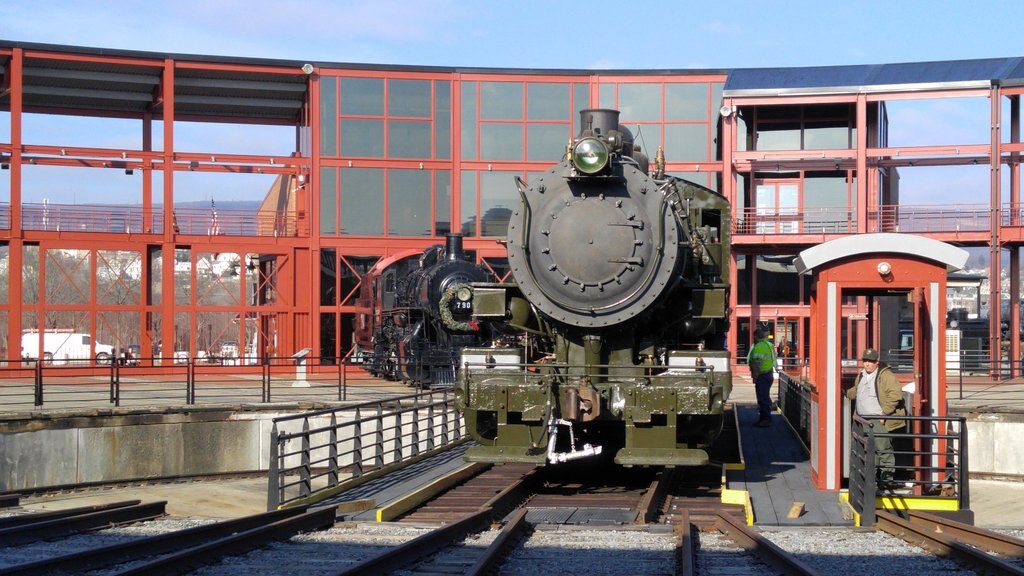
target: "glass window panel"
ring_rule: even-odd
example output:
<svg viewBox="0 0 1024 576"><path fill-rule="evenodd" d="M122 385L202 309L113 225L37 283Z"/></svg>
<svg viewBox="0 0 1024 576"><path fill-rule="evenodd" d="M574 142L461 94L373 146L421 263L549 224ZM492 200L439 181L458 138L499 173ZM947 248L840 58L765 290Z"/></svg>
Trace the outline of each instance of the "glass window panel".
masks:
<svg viewBox="0 0 1024 576"><path fill-rule="evenodd" d="M435 81L434 140L434 152L433 157L437 159L451 159L451 84L446 81Z"/></svg>
<svg viewBox="0 0 1024 576"><path fill-rule="evenodd" d="M400 80L394 79L388 81L388 115L419 118L431 118L431 80Z"/></svg>
<svg viewBox="0 0 1024 576"><path fill-rule="evenodd" d="M849 130L844 124L843 126L825 127L813 127L809 126L805 128L804 137L804 148L809 150L818 149L848 149L852 146L849 137Z"/></svg>
<svg viewBox="0 0 1024 576"><path fill-rule="evenodd" d="M480 172L481 236L490 237L498 237L507 235L508 221L514 208L518 205L519 199L514 179L520 173L514 172L494 172Z"/></svg>
<svg viewBox="0 0 1024 576"><path fill-rule="evenodd" d="M341 86L341 115L377 116L384 116L384 79L368 78L340 78Z"/></svg>
<svg viewBox="0 0 1024 576"><path fill-rule="evenodd" d="M477 113L476 83L472 82L462 83L460 104L461 112L461 155L463 160L477 160Z"/></svg>
<svg viewBox="0 0 1024 576"><path fill-rule="evenodd" d="M662 125L658 124L648 124L638 125L635 124L626 126L633 132L635 143L639 145L642 152L648 155L649 159L653 161L657 149L659 145L663 145L662 132Z"/></svg>
<svg viewBox="0 0 1024 576"><path fill-rule="evenodd" d="M518 120L523 118L523 84L518 82L480 82L480 118L496 120Z"/></svg>
<svg viewBox="0 0 1024 576"><path fill-rule="evenodd" d="M528 124L527 129L527 160L534 161L547 161L553 163L558 162L563 154L569 139L568 126L564 124Z"/></svg>
<svg viewBox="0 0 1024 576"><path fill-rule="evenodd" d="M341 173L341 189L340 196L341 218L341 234L346 235L383 235L383 170L374 168L342 168Z"/></svg>
<svg viewBox="0 0 1024 576"><path fill-rule="evenodd" d="M667 84L665 94L665 112L666 120L707 120L709 115L708 94L708 87L706 83L686 84L678 83L676 84Z"/></svg>
<svg viewBox="0 0 1024 576"><path fill-rule="evenodd" d="M803 209L805 226L804 231L812 233L838 233L849 232L852 228L852 220L853 214L848 205L849 194L845 175L824 175L816 176L808 174L804 181Z"/></svg>
<svg viewBox="0 0 1024 576"><path fill-rule="evenodd" d="M481 142L480 149L481 160L523 160L523 130L521 124L508 124L482 123L480 127L480 138Z"/></svg>
<svg viewBox="0 0 1024 576"><path fill-rule="evenodd" d="M800 149L800 132L799 125L790 123L768 124L758 124L758 130L756 138L756 150L795 150Z"/></svg>
<svg viewBox="0 0 1024 576"><path fill-rule="evenodd" d="M452 231L451 224L451 175L449 171L445 170L436 170L434 174L435 218L435 235L442 236Z"/></svg>
<svg viewBox="0 0 1024 576"><path fill-rule="evenodd" d="M336 181L337 175L337 168L322 168L320 172L320 214L319 231L321 235L337 235L337 185Z"/></svg>
<svg viewBox="0 0 1024 576"><path fill-rule="evenodd" d="M424 170L411 170L393 169L388 172L388 234L406 236L428 236L432 235L431 200L431 172Z"/></svg>
<svg viewBox="0 0 1024 576"><path fill-rule="evenodd" d="M711 109L713 113L718 111L721 108L724 86L722 82L711 83Z"/></svg>
<svg viewBox="0 0 1024 576"><path fill-rule="evenodd" d="M765 255L756 257L757 291L756 297L759 304L799 304L799 299L801 282L793 263L795 256L791 255Z"/></svg>
<svg viewBox="0 0 1024 576"><path fill-rule="evenodd" d="M341 134L342 138L341 155L348 157L352 156L361 157L384 157L384 151L384 122L379 120L344 119L341 122Z"/></svg>
<svg viewBox="0 0 1024 576"><path fill-rule="evenodd" d="M320 276L320 305L325 306L333 306L337 304L337 271L338 263L336 250L332 248L322 248L320 252L320 264L319 268Z"/></svg>
<svg viewBox="0 0 1024 576"><path fill-rule="evenodd" d="M461 192L460 198L461 204L461 211L460 218L462 234L466 236L476 236L477 204L477 186L476 177L477 173L474 171L463 171L461 175L461 180L460 184Z"/></svg>
<svg viewBox="0 0 1024 576"><path fill-rule="evenodd" d="M388 124L388 156L394 158L419 158L428 159L431 155L431 127L430 122L422 121L412 121L390 120Z"/></svg>
<svg viewBox="0 0 1024 576"><path fill-rule="evenodd" d="M568 120L570 109L569 85L564 83L553 84L549 83L529 83L527 87L527 118L531 120Z"/></svg>
<svg viewBox="0 0 1024 576"><path fill-rule="evenodd" d="M337 79L328 77L321 80L320 85L320 154L324 156L337 156Z"/></svg>
<svg viewBox="0 0 1024 576"><path fill-rule="evenodd" d="M599 107L602 108L617 109L616 94L616 84L601 84L599 88Z"/></svg>
<svg viewBox="0 0 1024 576"><path fill-rule="evenodd" d="M25 304L38 304L40 300L39 246L26 244L22 248L22 302ZM34 327L39 324L25 325L25 328Z"/></svg>
<svg viewBox="0 0 1024 576"><path fill-rule="evenodd" d="M645 83L636 84L619 84L619 108L622 120L631 122L640 121L660 121L662 117L661 108L662 104L661 93L661 84Z"/></svg>
<svg viewBox="0 0 1024 576"><path fill-rule="evenodd" d="M668 161L705 161L709 160L707 125L703 124L671 124L665 126L665 156Z"/></svg>
<svg viewBox="0 0 1024 576"><path fill-rule="evenodd" d="M717 173L707 172L679 172L670 174L676 177L685 180L698 184L717 192L718 190L718 177Z"/></svg>

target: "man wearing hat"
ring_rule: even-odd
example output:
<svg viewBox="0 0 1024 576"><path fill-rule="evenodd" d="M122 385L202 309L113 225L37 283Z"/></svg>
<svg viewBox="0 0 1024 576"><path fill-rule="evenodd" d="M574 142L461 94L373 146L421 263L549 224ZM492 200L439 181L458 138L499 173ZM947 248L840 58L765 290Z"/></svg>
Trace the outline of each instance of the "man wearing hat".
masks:
<svg viewBox="0 0 1024 576"><path fill-rule="evenodd" d="M871 348L866 348L861 357L863 368L856 378L854 386L846 391L847 398L856 400L856 411L858 415L870 421L874 435L877 458L879 486L884 489L892 487L895 461L891 437L882 437L880 434L897 432L905 427L906 421L898 416L906 416L901 385L889 366L880 363L878 350Z"/></svg>
<svg viewBox="0 0 1024 576"><path fill-rule="evenodd" d="M771 422L772 403L770 393L774 378L775 356L774 347L768 342L769 332L763 328L757 328L754 332L755 343L749 351L747 361L754 384L759 414L759 420L754 425L760 427L769 427Z"/></svg>

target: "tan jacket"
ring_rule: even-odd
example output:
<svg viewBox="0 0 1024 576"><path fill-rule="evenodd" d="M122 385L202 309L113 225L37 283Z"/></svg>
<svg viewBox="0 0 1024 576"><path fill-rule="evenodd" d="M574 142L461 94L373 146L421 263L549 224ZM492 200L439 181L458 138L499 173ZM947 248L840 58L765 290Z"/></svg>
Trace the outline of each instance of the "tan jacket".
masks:
<svg viewBox="0 0 1024 576"><path fill-rule="evenodd" d="M902 387L889 366L880 363L876 380L876 393L883 415L905 416L907 413L903 403ZM883 419L881 421L889 431L905 427L906 421L898 418ZM859 372L855 381L854 386L846 391L846 396L851 400L856 399L856 394L863 372Z"/></svg>

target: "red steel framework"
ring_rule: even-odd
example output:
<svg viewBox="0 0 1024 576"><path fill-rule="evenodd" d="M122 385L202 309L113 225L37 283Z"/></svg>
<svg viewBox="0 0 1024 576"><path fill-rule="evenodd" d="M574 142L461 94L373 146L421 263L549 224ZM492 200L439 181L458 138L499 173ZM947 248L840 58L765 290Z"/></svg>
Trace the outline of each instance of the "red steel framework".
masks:
<svg viewBox="0 0 1024 576"><path fill-rule="evenodd" d="M120 307L98 303L95 295L67 307L87 314L93 332L101 315L115 310L140 314L142 351L175 339L175 320L185 314L192 337L188 350L195 355L198 317L211 311L258 319L262 353L285 357L303 348L321 351L321 317L332 317L334 334L345 328L341 317L355 310L340 289L347 287L341 273L349 257L379 257L440 242L437 234L427 237L319 235L321 213L319 174L324 167L393 168L451 170L449 220L455 228L463 213L460 177L464 172L506 171L527 174L549 165L549 161L494 161L462 158L462 84L469 82L564 82L587 85L589 107L621 103L602 101L601 86L682 82L707 83L710 106L707 134L710 160L668 162L667 171L707 177L703 184L719 188L734 204L733 259L762 254L795 254L803 248L847 234L888 231L914 232L958 245L988 248L995 257L1002 248L1010 250L1010 326L1020 325L1019 247L1024 243L1020 189L1020 99L1024 86L1002 86L914 90L901 89L801 95L727 96L716 103L711 85L725 83L728 73L475 71L339 65L303 67L302 63L128 53L25 44L0 48L4 70L0 102L10 113L10 142L0 142L0 159L10 170L10 201L0 239L7 243L9 270L22 270L24 246L38 245L42 259L47 249L138 252L145 295L135 304ZM339 78L426 79L450 83L450 157L419 160L325 157L319 153L321 125L320 81ZM869 145L869 106L892 100L957 98L986 97L991 105L991 141L983 144L893 147ZM741 146L735 112L715 121L719 103L726 110L795 105L847 104L853 107L856 141L849 149L748 151ZM135 169L143 174L141 203L127 230L116 229L95 206L40 206L21 202L24 165ZM227 233L211 234L203 228L204 212L162 208L175 205L175 172L281 175L290 196L286 207L235 214L221 209L218 226ZM807 227L801 210L766 213L739 201L752 191L739 189L738 175L753 176L763 170L806 172L821 170L845 171L855 183L849 205L829 208L815 227ZM987 197L974 193L965 204L913 206L887 202L881 174L890 168L989 164L992 174ZM69 114L142 120L141 150L24 144L22 120L25 113ZM176 150L175 124L187 121L295 126L294 153L281 157ZM192 292L200 286L197 263L208 254L256 255L242 269L237 305L215 306L155 296L175 294L175 258L182 247L190 249ZM802 293L798 304L764 306L758 302L756 275L752 274L752 303L739 304L739 289L732 290L731 305L735 320L798 319L798 334L809 319L809 297ZM44 304L24 303L21 274L9 274L6 346L9 356L17 356L25 314L45 315ZM90 80L110 73L125 91L121 105L109 108L94 102ZM337 303L321 305L321 252L335 251ZM505 250L494 238L471 236L465 243L483 262L503 259ZM25 69L57 79L44 91L35 86L26 96ZM70 221L95 227L85 231L41 225L57 212ZM992 348L1001 339L999 306L993 306L990 320ZM162 122L162 145L154 150L154 121ZM991 258L990 278L1001 276L1000 257ZM989 301L998 302L1003 288L992 281ZM1009 103L1010 130L1001 126L1003 104ZM230 108L217 98L225 92L238 98ZM1011 358L1021 357L1019 340L1010 341ZM94 292L99 257L89 263ZM158 278L149 278L156 259L163 262ZM738 321L728 341L736 353ZM1009 169L1009 190L1004 190L1001 171ZM333 356L347 354L339 339ZM239 321L238 342L248 337ZM212 84L221 94L202 93ZM733 286L738 286L737 269L732 267Z"/></svg>

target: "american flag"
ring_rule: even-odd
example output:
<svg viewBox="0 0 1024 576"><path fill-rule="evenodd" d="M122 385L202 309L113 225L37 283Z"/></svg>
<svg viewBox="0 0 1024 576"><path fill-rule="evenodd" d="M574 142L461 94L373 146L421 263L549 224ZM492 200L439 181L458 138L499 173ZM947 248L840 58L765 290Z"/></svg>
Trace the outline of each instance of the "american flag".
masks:
<svg viewBox="0 0 1024 576"><path fill-rule="evenodd" d="M215 205L214 199L211 199L211 218L210 227L208 231L208 235L218 235L222 233L219 227L217 211Z"/></svg>

